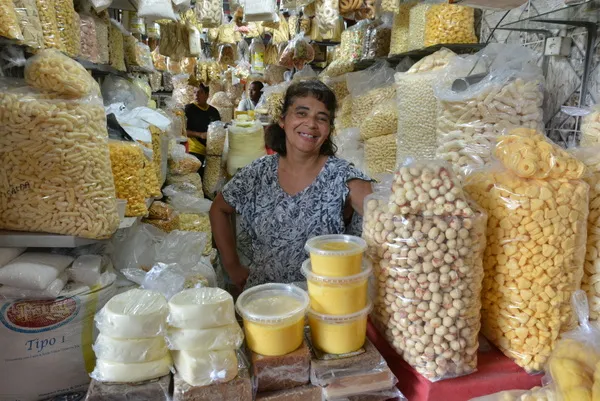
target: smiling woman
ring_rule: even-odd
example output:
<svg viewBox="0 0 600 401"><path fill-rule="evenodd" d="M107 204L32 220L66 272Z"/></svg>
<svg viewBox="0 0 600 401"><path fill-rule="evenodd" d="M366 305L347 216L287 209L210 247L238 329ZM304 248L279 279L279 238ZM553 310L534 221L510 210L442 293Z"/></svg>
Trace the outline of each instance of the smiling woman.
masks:
<svg viewBox="0 0 600 401"><path fill-rule="evenodd" d="M336 148L330 137L336 106L335 95L326 85L318 81L304 81L290 85L286 93L282 116L279 121L267 127L266 144L278 154L257 160L237 173L214 201L210 214L214 235L224 268L234 285L239 289L269 282L289 283L304 280L299 268L307 256L303 245L310 238L318 235L348 233L359 235L364 197L372 192L370 179L347 161L335 157ZM240 231L236 243L230 217L234 213L240 214Z"/></svg>

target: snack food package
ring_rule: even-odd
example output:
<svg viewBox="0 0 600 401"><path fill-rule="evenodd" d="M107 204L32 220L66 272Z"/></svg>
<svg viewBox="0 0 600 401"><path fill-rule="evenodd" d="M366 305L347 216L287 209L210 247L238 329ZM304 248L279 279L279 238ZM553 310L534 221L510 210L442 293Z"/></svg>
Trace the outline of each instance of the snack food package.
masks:
<svg viewBox="0 0 600 401"><path fill-rule="evenodd" d="M324 32L334 29L335 26L339 17L339 13L340 7L338 0L315 0L315 18L313 22L317 24L319 31Z"/></svg>
<svg viewBox="0 0 600 401"><path fill-rule="evenodd" d="M278 64L289 69L294 68L298 70L302 70L305 64L312 62L314 59L314 50L312 46L305 37L302 32L289 42L279 57Z"/></svg>
<svg viewBox="0 0 600 401"><path fill-rule="evenodd" d="M457 173L464 175L469 169L482 166L491 161L491 150L498 136L503 130L515 127L537 128L543 126L543 114L542 110L544 77L541 70L537 65L537 55L526 48L516 45L491 44L476 55L465 58L454 58L449 64L445 74L435 85L434 91L439 103L437 123L437 134L438 142L437 157L450 162ZM465 91L457 92L452 89L454 81L467 75L477 61L480 60L472 74L481 73L480 69L488 70L487 75L479 82L468 87Z"/></svg>
<svg viewBox="0 0 600 401"><path fill-rule="evenodd" d="M144 157L144 165L142 171L142 184L145 194L145 198L158 198L162 197L161 186L159 182L158 171L155 166L152 160L152 155ZM143 151L145 155L153 152L148 149L144 148Z"/></svg>
<svg viewBox="0 0 600 401"><path fill-rule="evenodd" d="M339 105L334 124L335 124L335 132L339 132L344 129L352 128L352 98L349 94L337 105ZM358 129L358 135L360 132Z"/></svg>
<svg viewBox="0 0 600 401"><path fill-rule="evenodd" d="M27 60L24 73L26 82L31 86L50 93L55 93L66 98L82 98L91 95L97 95L99 89L97 84L92 77L83 66L74 60L55 49L45 49L40 51L33 57Z"/></svg>
<svg viewBox="0 0 600 401"><path fill-rule="evenodd" d="M108 31L109 45L108 47L109 51L109 62L112 67L120 71L126 71L125 61L123 31L124 29L118 21L111 19L110 22Z"/></svg>
<svg viewBox="0 0 600 401"><path fill-rule="evenodd" d="M149 213L148 218L151 219L167 220L175 213L172 207L165 203L160 201L156 201L152 203L149 209Z"/></svg>
<svg viewBox="0 0 600 401"><path fill-rule="evenodd" d="M166 0L140 0L138 5L137 10L138 17L143 18L148 22L152 22L156 20L161 20L165 19L174 21L178 19L173 10L173 6L170 1Z"/></svg>
<svg viewBox="0 0 600 401"><path fill-rule="evenodd" d="M480 325L480 294L483 275L482 256L486 244L485 229L487 215L467 198L449 166L445 162L426 160L409 160L397 170L393 177L386 176L365 203L365 217L362 234L369 246L368 255L373 263L377 286L372 317L377 327L396 351L421 374L432 381L461 376L475 371L477 364L478 336Z"/></svg>
<svg viewBox="0 0 600 401"><path fill-rule="evenodd" d="M1 121L4 128L0 137L0 146L4 151L0 156L0 160L5 169L5 176L0 185L1 192L0 199L0 228L10 230L56 233L98 239L108 238L116 231L119 221L117 212L115 190L111 170L104 108L101 101L96 97L77 99L64 99L57 95L38 91L25 85L22 81L13 79L0 81L0 105L3 111ZM83 87L86 83L70 82L76 87ZM82 76L74 74L72 80L81 80ZM54 77L56 83L65 77ZM58 92L66 90L60 86L56 88ZM41 135L46 141L38 140Z"/></svg>
<svg viewBox="0 0 600 401"><path fill-rule="evenodd" d="M411 8L417 4L417 2L401 3L397 0L383 0L382 6L387 3L393 4L398 6L398 10L395 12L394 17L391 34L390 50L389 54L390 56L406 52L409 50L409 26L410 12Z"/></svg>
<svg viewBox="0 0 600 401"><path fill-rule="evenodd" d="M596 105L591 112L584 117L582 123L581 128L581 132L580 147L586 147L597 146L600 142L600 109Z"/></svg>
<svg viewBox="0 0 600 401"><path fill-rule="evenodd" d="M206 148L207 146L206 154L210 156L222 156L224 148L227 137L227 130L225 127L225 123L218 121L212 123L208 126L207 137L207 141Z"/></svg>
<svg viewBox="0 0 600 401"><path fill-rule="evenodd" d="M338 53L340 56L340 60L351 61L357 61L361 59L363 48L363 43L367 28L368 22L366 21L361 21L341 33L341 41Z"/></svg>
<svg viewBox="0 0 600 401"><path fill-rule="evenodd" d="M197 197L202 197L202 180L198 173L189 173L191 174L179 175L168 174L166 180L166 185L165 189L169 187L176 190L180 192L184 192L188 194L193 195Z"/></svg>
<svg viewBox="0 0 600 401"><path fill-rule="evenodd" d="M570 301L572 295L579 287L583 273L589 187L581 178L585 172L582 163L551 143L544 134L533 129L513 129L500 138L494 153L499 162L475 171L466 178L465 189L474 200L489 213L487 232L488 244L484 256L484 277L482 297L482 333L504 353L530 373L542 370L560 335L575 326L575 316Z"/></svg>
<svg viewBox="0 0 600 401"><path fill-rule="evenodd" d="M170 233L175 230L178 230L180 226L180 216L175 213L166 219L161 219L143 218L142 221L144 223L149 224L157 228L166 233Z"/></svg>
<svg viewBox="0 0 600 401"><path fill-rule="evenodd" d="M396 99L392 97L380 103L374 105L374 107L360 126L361 139L366 140L380 136L391 135L395 135L398 124L398 108L396 103Z"/></svg>
<svg viewBox="0 0 600 401"><path fill-rule="evenodd" d="M274 0L263 1L261 0L246 0L243 2L244 14L244 22L261 21L278 21L278 10L279 10L277 2Z"/></svg>
<svg viewBox="0 0 600 401"><path fill-rule="evenodd" d="M98 44L98 63L103 64L109 64L109 25L108 18L105 20L101 18L93 17L95 22L96 30L96 37Z"/></svg>
<svg viewBox="0 0 600 401"><path fill-rule="evenodd" d="M587 293L590 310L590 320L597 321L600 316L600 263L598 263L600 224L600 158L598 155L598 147L583 147L572 150L571 153L585 164L588 173L583 177L584 181L589 185L589 212L587 226L587 235L586 254L581 289Z"/></svg>
<svg viewBox="0 0 600 401"><path fill-rule="evenodd" d="M290 84L289 82L283 82L280 84L271 86L263 88L263 94L259 105L263 100L266 105L266 114L271 117L271 121L278 121L283 111L283 104L285 96L286 91ZM257 110L259 107L257 103Z"/></svg>
<svg viewBox="0 0 600 401"><path fill-rule="evenodd" d="M0 4L0 36L6 37L10 39L23 40L23 36L16 11L15 10L15 5L12 0L3 0Z"/></svg>
<svg viewBox="0 0 600 401"><path fill-rule="evenodd" d="M436 4L427 9L426 16L425 36L424 43L425 47L441 44L451 43L449 44L477 43L478 39L475 33L475 26L474 9L470 7L453 4Z"/></svg>
<svg viewBox="0 0 600 401"><path fill-rule="evenodd" d="M362 171L366 171L365 166L365 154L363 141L361 141L360 130L357 128L340 129L333 138L333 141L337 147L339 157L352 163L357 168Z"/></svg>
<svg viewBox="0 0 600 401"><path fill-rule="evenodd" d="M89 15L79 14L80 22L80 56L85 59L94 63L99 63L99 46L97 37L96 20L91 16Z"/></svg>
<svg viewBox="0 0 600 401"><path fill-rule="evenodd" d="M124 50L125 62L130 71L139 70L146 72L150 72L154 71L153 61L150 49L146 44L140 42L132 35L124 35Z"/></svg>
<svg viewBox="0 0 600 401"><path fill-rule="evenodd" d="M348 90L352 96L352 127L359 127L372 110L375 105L385 101L391 99L395 96L395 87L392 85L394 72L385 61L381 61L363 71L346 74Z"/></svg>
<svg viewBox="0 0 600 401"><path fill-rule="evenodd" d="M53 0L36 0L36 3L39 17L43 32L44 40L44 48L55 48L64 52L65 49L60 39L60 34L58 28L56 9L55 4Z"/></svg>
<svg viewBox="0 0 600 401"><path fill-rule="evenodd" d="M113 141L109 141L110 158L116 191L117 199L127 199L126 211L125 215L129 217L138 216L145 216L148 212L146 204L146 196L143 181L143 170L145 157L140 146L133 142Z"/></svg>
<svg viewBox="0 0 600 401"><path fill-rule="evenodd" d="M195 6L195 11L197 15L198 21L205 28L215 28L220 26L222 22L223 18L222 2L219 0L202 0L197 2Z"/></svg>
<svg viewBox="0 0 600 401"><path fill-rule="evenodd" d="M168 170L170 174L177 175L184 175L193 173L197 173L200 168L202 164L199 159L192 155L185 153L185 148L182 146L177 146L171 151L169 155Z"/></svg>
<svg viewBox="0 0 600 401"><path fill-rule="evenodd" d="M424 58L418 63L414 65L405 73L399 72L394 75L396 85L397 129L397 163L402 163L407 157L415 157L429 159L435 159L437 144L437 131L436 127L437 111L437 100L434 93L434 85L444 74L444 69L452 58L457 55L446 49L442 49Z"/></svg>
<svg viewBox="0 0 600 401"><path fill-rule="evenodd" d="M226 182L226 178L227 174L225 165L220 156L207 156L206 163L202 180L204 193L207 198L212 199L216 197L218 191L220 191Z"/></svg>
<svg viewBox="0 0 600 401"><path fill-rule="evenodd" d="M410 8L409 13L409 24L408 47L408 51L420 49L425 47L425 33L427 25L427 14L432 5L425 3L419 3Z"/></svg>
<svg viewBox="0 0 600 401"><path fill-rule="evenodd" d="M227 172L231 177L240 169L266 154L264 138L264 131L260 121L240 121L236 120L229 128L229 133L228 137L229 143L229 149L227 157Z"/></svg>
<svg viewBox="0 0 600 401"><path fill-rule="evenodd" d="M391 31L391 23L386 20L376 26L371 27L365 34L365 39L361 56L362 59L372 59L384 57L387 57L390 51Z"/></svg>
<svg viewBox="0 0 600 401"><path fill-rule="evenodd" d="M59 37L62 44L61 49L65 51L71 58L79 55L80 47L80 32L79 23L74 9L73 0L53 0L56 11L56 18Z"/></svg>
<svg viewBox="0 0 600 401"><path fill-rule="evenodd" d="M23 36L23 39L21 43L32 49L40 49L44 47L44 41L43 32L35 0L14 0L14 4L15 10ZM4 26L9 26L8 23L4 23Z"/></svg>
<svg viewBox="0 0 600 401"><path fill-rule="evenodd" d="M334 93L336 97L336 100L338 104L338 109L340 108L343 100L349 95L349 91L347 85L346 78L344 75L339 77L321 77L320 80L328 86Z"/></svg>

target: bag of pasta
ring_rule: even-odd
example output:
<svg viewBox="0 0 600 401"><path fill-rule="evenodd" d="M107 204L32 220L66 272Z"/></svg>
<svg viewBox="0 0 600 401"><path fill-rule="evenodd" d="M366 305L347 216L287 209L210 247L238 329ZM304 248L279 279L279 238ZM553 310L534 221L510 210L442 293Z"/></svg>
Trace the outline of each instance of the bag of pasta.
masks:
<svg viewBox="0 0 600 401"><path fill-rule="evenodd" d="M427 160L410 160L400 167L393 176L385 176L372 194L365 201L363 236L368 245L367 254L373 264L377 287L372 317L375 324L393 348L413 367L430 381L434 381L466 375L475 371L477 364L478 338L480 325L481 285L483 276L482 257L486 242L485 230L487 215L466 197L450 166L443 162Z"/></svg>
<svg viewBox="0 0 600 401"><path fill-rule="evenodd" d="M543 113L542 109L544 76L537 64L538 55L529 49L516 45L491 44L476 55L465 58L455 57L449 64L443 77L437 81L434 90L438 103L437 132L438 144L437 157L452 163L456 172L463 175L470 168L483 166L491 161L491 151L498 136L506 129L517 127L538 128L543 126ZM469 86L465 91L455 90L454 82L467 76L473 68L472 74L487 73L481 81Z"/></svg>
<svg viewBox="0 0 600 401"><path fill-rule="evenodd" d="M489 214L487 231L488 243L484 256L484 277L482 297L482 333L504 353L530 373L542 370L556 344L557 338L576 324L575 315L570 302L571 296L579 287L582 277L584 260L589 187L582 179L585 169L583 164L549 141L542 132L526 128L517 128L500 137L494 151L497 163L472 172L465 180L465 189Z"/></svg>
<svg viewBox="0 0 600 401"><path fill-rule="evenodd" d="M3 167L3 178L0 182L0 229L61 234L96 239L107 239L117 230L119 223L109 149L105 114L101 99L96 96L81 98L63 98L58 94L64 91L57 85L63 85L62 77L48 77L56 82L55 93L44 92L45 85L40 88L29 87L23 81L12 78L0 81L0 124L2 128L0 132L0 163ZM76 73L72 80L81 79ZM73 82L75 87L83 84Z"/></svg>

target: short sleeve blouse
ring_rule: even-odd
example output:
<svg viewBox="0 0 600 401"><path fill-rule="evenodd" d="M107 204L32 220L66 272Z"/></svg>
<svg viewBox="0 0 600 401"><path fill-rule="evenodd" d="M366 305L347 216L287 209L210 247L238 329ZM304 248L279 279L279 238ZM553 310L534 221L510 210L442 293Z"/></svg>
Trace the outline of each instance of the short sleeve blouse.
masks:
<svg viewBox="0 0 600 401"><path fill-rule="evenodd" d="M242 262L247 264L250 270L250 276L247 283L247 287L270 282L280 282L289 283L305 280L300 271L301 265L308 256L304 249L305 242L311 237L328 234L340 234L348 231L344 221L343 213L350 191L347 185L349 181L356 179L371 181L367 176L345 160L330 156L313 183L299 193L292 196L286 193L279 184L278 173L279 155L270 155L257 160L238 172L222 191L225 200L239 215L237 244ZM360 226L360 220L358 225L355 213L352 226ZM357 236L361 232L351 232Z"/></svg>

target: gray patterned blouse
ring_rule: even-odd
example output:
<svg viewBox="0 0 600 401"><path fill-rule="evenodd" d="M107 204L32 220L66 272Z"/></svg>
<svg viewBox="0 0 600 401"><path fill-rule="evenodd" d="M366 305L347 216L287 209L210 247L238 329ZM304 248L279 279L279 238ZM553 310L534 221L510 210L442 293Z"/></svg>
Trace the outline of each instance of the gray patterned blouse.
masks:
<svg viewBox="0 0 600 401"><path fill-rule="evenodd" d="M241 262L249 267L250 273L246 287L272 282L289 283L305 280L300 269L302 263L308 256L304 249L305 242L310 238L318 235L348 233L360 236L361 218L356 212L353 216L352 222L347 228L344 222L343 211L350 192L346 182L355 179L370 181L372 180L346 160L330 156L314 182L298 194L291 196L280 187L278 176L279 155L271 155L257 160L238 172L224 187L222 193L225 201L239 213L237 244Z"/></svg>

